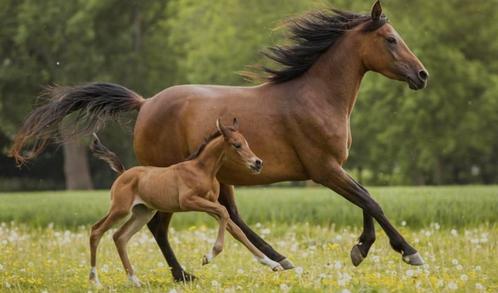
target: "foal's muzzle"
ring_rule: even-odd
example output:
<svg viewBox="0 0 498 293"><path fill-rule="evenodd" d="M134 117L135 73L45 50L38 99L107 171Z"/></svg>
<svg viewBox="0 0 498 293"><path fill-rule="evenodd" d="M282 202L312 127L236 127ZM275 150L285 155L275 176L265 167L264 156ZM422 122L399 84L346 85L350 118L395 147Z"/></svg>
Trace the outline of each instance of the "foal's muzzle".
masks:
<svg viewBox="0 0 498 293"><path fill-rule="evenodd" d="M255 159L249 166L249 167L253 173L258 174L260 173L263 167L263 161L260 159Z"/></svg>

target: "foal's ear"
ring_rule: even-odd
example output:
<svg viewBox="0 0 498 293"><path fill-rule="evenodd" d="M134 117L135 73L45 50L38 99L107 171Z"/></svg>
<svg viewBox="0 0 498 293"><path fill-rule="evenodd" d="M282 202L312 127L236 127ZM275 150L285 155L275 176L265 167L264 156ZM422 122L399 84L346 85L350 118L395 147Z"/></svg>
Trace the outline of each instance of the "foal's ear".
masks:
<svg viewBox="0 0 498 293"><path fill-rule="evenodd" d="M377 0L374 4L371 11L371 17L373 21L379 21L382 14L382 9L381 5L380 0Z"/></svg>
<svg viewBox="0 0 498 293"><path fill-rule="evenodd" d="M219 132L225 137L227 137L228 133L226 128L224 126L221 121L221 118L218 118L216 121L216 126Z"/></svg>
<svg viewBox="0 0 498 293"><path fill-rule="evenodd" d="M234 116L233 123L233 129L236 131L240 130L239 129L239 122L237 118L235 117Z"/></svg>

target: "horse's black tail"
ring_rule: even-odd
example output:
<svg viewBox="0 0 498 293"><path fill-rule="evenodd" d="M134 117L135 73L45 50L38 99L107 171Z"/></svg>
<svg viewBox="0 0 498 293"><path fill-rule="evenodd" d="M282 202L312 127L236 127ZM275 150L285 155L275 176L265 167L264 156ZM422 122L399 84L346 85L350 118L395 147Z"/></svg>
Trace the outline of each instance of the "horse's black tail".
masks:
<svg viewBox="0 0 498 293"><path fill-rule="evenodd" d="M116 154L108 149L107 147L102 144L96 133L92 133L93 139L90 145L90 149L94 156L108 163L111 169L115 171L116 173L121 174L125 171L125 168Z"/></svg>
<svg viewBox="0 0 498 293"><path fill-rule="evenodd" d="M51 139L61 142L77 135L88 134L96 131L107 118L117 118L118 113L139 109L145 100L138 94L122 86L109 83L91 83L83 85L69 87L63 86L54 86L47 89L43 96L50 98L47 103L33 110L27 117L23 125L16 135L10 153L20 165L40 154ZM73 113L75 118L71 124L62 123L65 117ZM22 151L27 144L31 144L31 148L27 153Z"/></svg>

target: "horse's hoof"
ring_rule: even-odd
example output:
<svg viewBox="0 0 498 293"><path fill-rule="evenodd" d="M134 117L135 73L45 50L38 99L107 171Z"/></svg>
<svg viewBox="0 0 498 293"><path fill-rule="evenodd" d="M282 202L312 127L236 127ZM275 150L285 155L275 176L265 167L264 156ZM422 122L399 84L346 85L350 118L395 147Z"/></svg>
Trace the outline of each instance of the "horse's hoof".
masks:
<svg viewBox="0 0 498 293"><path fill-rule="evenodd" d="M178 273L173 275L174 281L177 282L182 282L184 283L196 281L197 277L184 271L182 271Z"/></svg>
<svg viewBox="0 0 498 293"><path fill-rule="evenodd" d="M424 261L423 259L418 252L416 253L411 255L403 256L402 259L405 263L416 266L419 266L424 265Z"/></svg>
<svg viewBox="0 0 498 293"><path fill-rule="evenodd" d="M206 265L209 264L209 260L207 256L205 254L202 259L202 265Z"/></svg>
<svg viewBox="0 0 498 293"><path fill-rule="evenodd" d="M276 272L277 271L282 271L285 269L281 266L283 265L280 265L280 264L272 268L272 271Z"/></svg>
<svg viewBox="0 0 498 293"><path fill-rule="evenodd" d="M354 245L352 249L350 254L352 262L355 267L359 266L364 259L365 258L362 254L360 249L359 249L358 245Z"/></svg>
<svg viewBox="0 0 498 293"><path fill-rule="evenodd" d="M282 260L279 263L283 269L284 270L289 270L294 268L294 265L286 258Z"/></svg>

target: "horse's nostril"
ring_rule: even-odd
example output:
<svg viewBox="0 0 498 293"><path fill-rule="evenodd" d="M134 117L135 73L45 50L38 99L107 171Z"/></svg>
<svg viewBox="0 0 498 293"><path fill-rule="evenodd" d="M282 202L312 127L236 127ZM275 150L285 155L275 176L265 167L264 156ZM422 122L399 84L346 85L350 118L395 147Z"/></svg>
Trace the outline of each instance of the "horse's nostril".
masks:
<svg viewBox="0 0 498 293"><path fill-rule="evenodd" d="M419 71L418 74L419 78L423 81L427 80L429 75L427 71L423 70Z"/></svg>
<svg viewBox="0 0 498 293"><path fill-rule="evenodd" d="M257 168L261 168L263 164L262 160L259 160L259 159L255 161L255 165Z"/></svg>

